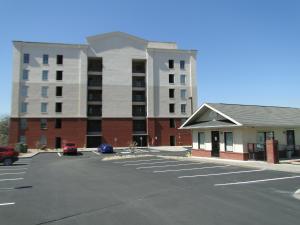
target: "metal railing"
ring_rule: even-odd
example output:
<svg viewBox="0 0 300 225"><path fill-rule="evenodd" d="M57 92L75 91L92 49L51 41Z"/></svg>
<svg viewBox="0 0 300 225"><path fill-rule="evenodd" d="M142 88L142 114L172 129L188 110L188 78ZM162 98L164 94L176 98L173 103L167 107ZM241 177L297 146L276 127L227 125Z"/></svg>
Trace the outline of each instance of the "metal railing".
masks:
<svg viewBox="0 0 300 225"><path fill-rule="evenodd" d="M278 147L278 155L279 159L287 159L296 158L300 157L300 145L285 145L279 144Z"/></svg>
<svg viewBox="0 0 300 225"><path fill-rule="evenodd" d="M255 160L262 161L266 161L266 146L265 144L257 143L248 143L247 146L248 151L249 155L249 160Z"/></svg>

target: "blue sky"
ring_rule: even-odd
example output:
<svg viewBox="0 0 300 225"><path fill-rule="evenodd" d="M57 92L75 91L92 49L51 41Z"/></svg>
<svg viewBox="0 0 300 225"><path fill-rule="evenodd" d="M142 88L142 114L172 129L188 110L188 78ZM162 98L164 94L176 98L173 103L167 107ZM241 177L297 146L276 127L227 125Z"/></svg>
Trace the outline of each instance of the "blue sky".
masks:
<svg viewBox="0 0 300 225"><path fill-rule="evenodd" d="M190 0L181 1L167 0L120 0L98 1L86 0L82 1L70 0L32 1L0 0L0 89L1 93L0 104L0 114L10 113L12 64L12 40L76 43L85 43L86 36L113 31L123 31L149 40L168 41L176 41L181 49L198 49L197 75L198 79L198 91L199 105L203 102L218 102L252 104L273 105L300 107L300 1L296 0Z"/></svg>

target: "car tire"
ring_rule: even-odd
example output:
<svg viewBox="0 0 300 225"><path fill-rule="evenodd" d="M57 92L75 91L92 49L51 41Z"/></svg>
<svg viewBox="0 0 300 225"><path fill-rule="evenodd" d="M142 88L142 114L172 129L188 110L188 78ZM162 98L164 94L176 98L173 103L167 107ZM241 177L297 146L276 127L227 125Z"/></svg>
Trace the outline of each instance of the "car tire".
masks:
<svg viewBox="0 0 300 225"><path fill-rule="evenodd" d="M10 166L14 163L13 162L11 158L6 158L6 160L5 158L3 162L4 166Z"/></svg>

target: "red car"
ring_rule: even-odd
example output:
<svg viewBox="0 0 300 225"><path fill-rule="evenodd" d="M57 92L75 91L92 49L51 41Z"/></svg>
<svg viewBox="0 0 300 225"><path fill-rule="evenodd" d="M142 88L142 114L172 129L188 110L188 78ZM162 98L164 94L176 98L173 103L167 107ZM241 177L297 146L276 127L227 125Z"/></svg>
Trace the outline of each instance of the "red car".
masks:
<svg viewBox="0 0 300 225"><path fill-rule="evenodd" d="M13 149L15 148L9 147L0 147L0 163L2 163L6 166L10 166L11 165L16 161L18 160L18 156L19 154L18 152Z"/></svg>
<svg viewBox="0 0 300 225"><path fill-rule="evenodd" d="M63 144L63 152L64 156L66 154L77 154L77 146L73 143L67 143Z"/></svg>

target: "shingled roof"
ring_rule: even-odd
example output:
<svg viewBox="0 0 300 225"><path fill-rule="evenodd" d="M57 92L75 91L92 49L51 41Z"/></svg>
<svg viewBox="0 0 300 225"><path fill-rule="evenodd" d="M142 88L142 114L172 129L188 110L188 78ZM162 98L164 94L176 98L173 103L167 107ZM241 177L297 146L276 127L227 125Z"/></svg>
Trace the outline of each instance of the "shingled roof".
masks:
<svg viewBox="0 0 300 225"><path fill-rule="evenodd" d="M247 105L236 104L214 103L205 103L183 124L181 128L198 128L205 127L203 123L195 122L201 113L204 108L208 108L226 117L231 121L237 126L265 127L300 127L300 108L283 107L273 106Z"/></svg>

